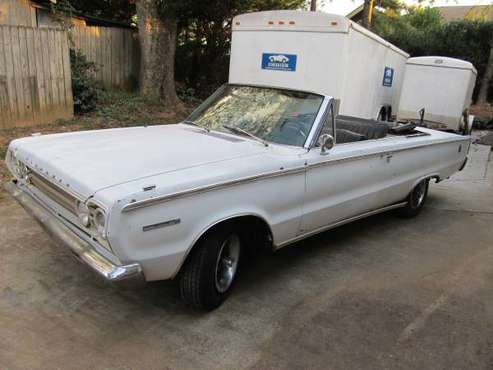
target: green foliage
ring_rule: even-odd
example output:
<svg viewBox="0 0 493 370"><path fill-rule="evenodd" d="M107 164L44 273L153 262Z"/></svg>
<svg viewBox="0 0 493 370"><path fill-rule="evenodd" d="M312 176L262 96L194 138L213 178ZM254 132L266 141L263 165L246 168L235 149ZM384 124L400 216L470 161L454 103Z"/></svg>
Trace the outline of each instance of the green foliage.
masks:
<svg viewBox="0 0 493 370"><path fill-rule="evenodd" d="M186 88L188 87L182 88L184 87L177 86L177 94L181 101L186 102L192 102L198 101L196 97L197 93L195 89L190 87Z"/></svg>
<svg viewBox="0 0 493 370"><path fill-rule="evenodd" d="M400 11L389 10L385 12L376 12L372 30L390 42L414 56L446 56L466 60L472 63L478 70L477 82L481 80L485 70L493 38L493 22L485 22L465 20L448 23L444 22L437 8L421 7L412 7L404 10L404 14L400 15ZM480 84L476 84L477 89Z"/></svg>
<svg viewBox="0 0 493 370"><path fill-rule="evenodd" d="M305 0L222 0L200 1L191 0L173 1L167 1L157 0L161 1L163 14L174 13L177 17L179 31L176 58L176 80L189 88L193 88L196 92L197 97L204 97L208 95L220 85L226 81L229 69L229 57L231 30L231 23L234 16L242 13L265 10L286 9L299 9L305 5Z"/></svg>
<svg viewBox="0 0 493 370"><path fill-rule="evenodd" d="M372 30L387 40L410 53L412 56L423 55L423 51L428 50L432 47L434 42L433 37L441 28L443 24L441 16L438 10L434 8L416 8L408 8L406 15L400 15L400 10L393 11L389 10L384 13L376 12L373 25Z"/></svg>
<svg viewBox="0 0 493 370"><path fill-rule="evenodd" d="M69 2L75 14L82 14L89 16L126 23L130 24L135 13L135 1L125 0L62 0L65 2Z"/></svg>
<svg viewBox="0 0 493 370"><path fill-rule="evenodd" d="M4 146L0 147L0 159L3 160L5 159L7 151L7 147L2 147Z"/></svg>
<svg viewBox="0 0 493 370"><path fill-rule="evenodd" d="M99 86L91 75L96 71L96 65L88 60L81 52L70 49L71 74L74 105L74 112L77 114L86 113L95 109L98 97Z"/></svg>
<svg viewBox="0 0 493 370"><path fill-rule="evenodd" d="M51 3L51 8L52 14L56 22L64 29L69 29L73 26L71 21L71 17L73 16L74 9L69 0L58 0L55 4Z"/></svg>

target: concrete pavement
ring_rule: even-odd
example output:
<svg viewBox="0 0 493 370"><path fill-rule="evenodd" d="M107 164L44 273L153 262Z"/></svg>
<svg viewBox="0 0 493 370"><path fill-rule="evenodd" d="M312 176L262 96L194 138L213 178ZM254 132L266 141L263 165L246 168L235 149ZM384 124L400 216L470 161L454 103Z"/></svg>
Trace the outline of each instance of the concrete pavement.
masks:
<svg viewBox="0 0 493 370"><path fill-rule="evenodd" d="M104 285L74 259L67 250L54 244L40 228L21 208L8 198L0 199L0 369L264 369L268 368L289 369L410 369L492 369L493 362L493 168L488 147L472 146L472 159L465 170L448 181L432 186L427 206L417 218L405 221L391 213L375 216L316 236L273 254L266 253L253 265L244 267L232 296L219 310L206 314L198 313L184 307L176 297L173 283L155 283L140 291L121 291Z"/></svg>

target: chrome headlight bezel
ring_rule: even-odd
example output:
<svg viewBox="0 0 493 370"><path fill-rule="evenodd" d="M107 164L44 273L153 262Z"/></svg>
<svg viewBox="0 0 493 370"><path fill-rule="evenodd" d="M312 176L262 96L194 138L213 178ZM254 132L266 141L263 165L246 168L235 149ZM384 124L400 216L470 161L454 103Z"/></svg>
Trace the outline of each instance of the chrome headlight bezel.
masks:
<svg viewBox="0 0 493 370"><path fill-rule="evenodd" d="M90 228L95 231L97 235L101 237L102 239L107 240L107 213L105 209L101 206L90 200L87 204L87 207L89 211L90 219Z"/></svg>
<svg viewBox="0 0 493 370"><path fill-rule="evenodd" d="M93 236L102 246L111 251L111 248L108 241L107 227L108 221L107 210L98 204L97 204L92 200L85 202L81 202L77 204L78 216L80 222Z"/></svg>
<svg viewBox="0 0 493 370"><path fill-rule="evenodd" d="M97 233L104 239L108 238L107 237L106 230L106 214L103 209L102 209L98 207L93 210L93 211L92 213L91 211L93 224Z"/></svg>

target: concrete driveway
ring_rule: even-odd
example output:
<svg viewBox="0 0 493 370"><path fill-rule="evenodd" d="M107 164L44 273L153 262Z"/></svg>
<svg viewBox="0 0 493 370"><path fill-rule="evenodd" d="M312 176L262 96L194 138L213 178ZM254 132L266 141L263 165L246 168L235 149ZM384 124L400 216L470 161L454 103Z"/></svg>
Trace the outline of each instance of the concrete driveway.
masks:
<svg viewBox="0 0 493 370"><path fill-rule="evenodd" d="M219 310L208 314L198 313L184 307L176 297L173 283L152 284L140 291L120 291L104 285L74 259L68 251L52 242L34 221L17 205L3 194L0 204L0 369L243 369L248 368L311 369L398 369L402 368L433 369L493 368L493 166L489 159L489 147L474 146L471 152L473 159L464 171L451 180L432 186L427 206L419 217L407 221L390 214L380 215L327 232L272 254L264 254L254 265L244 267L233 295Z"/></svg>

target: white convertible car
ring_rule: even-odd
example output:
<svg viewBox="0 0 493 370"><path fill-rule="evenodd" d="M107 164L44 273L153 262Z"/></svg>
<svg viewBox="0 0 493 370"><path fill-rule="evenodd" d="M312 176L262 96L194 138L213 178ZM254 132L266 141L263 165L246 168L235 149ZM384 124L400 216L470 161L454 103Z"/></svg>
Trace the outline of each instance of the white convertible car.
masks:
<svg viewBox="0 0 493 370"><path fill-rule="evenodd" d="M469 137L404 125L398 125L335 115L333 98L313 93L266 87L226 84L208 99L185 121L179 124L115 129L36 136L15 140L9 146L7 164L15 179L6 185L6 190L54 236L63 241L81 261L109 281L124 283L177 279L183 300L196 307L212 309L221 304L231 291L239 265L247 251L266 245L277 249L312 235L360 218L396 208L406 217L418 214L425 201L430 180L441 181L465 166L470 143Z"/></svg>

